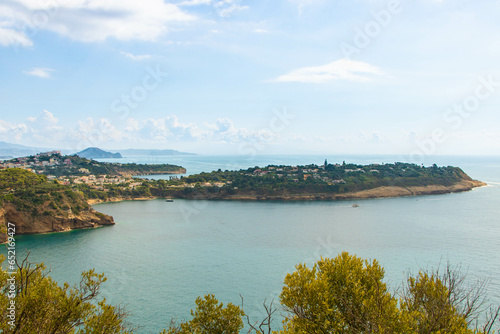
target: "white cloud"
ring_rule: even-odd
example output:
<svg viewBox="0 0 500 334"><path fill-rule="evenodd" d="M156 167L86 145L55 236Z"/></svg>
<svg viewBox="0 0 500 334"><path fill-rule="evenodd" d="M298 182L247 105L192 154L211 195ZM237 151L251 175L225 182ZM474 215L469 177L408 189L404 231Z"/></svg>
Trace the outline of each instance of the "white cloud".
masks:
<svg viewBox="0 0 500 334"><path fill-rule="evenodd" d="M238 11L246 10L249 9L249 6L241 5L241 0L186 0L176 4L179 6L190 6L209 5L216 9L219 16L223 17L227 17Z"/></svg>
<svg viewBox="0 0 500 334"><path fill-rule="evenodd" d="M152 56L148 54L140 55L135 55L131 53L125 52L121 52L121 54L130 59L134 61L140 61L148 59L150 59Z"/></svg>
<svg viewBox="0 0 500 334"><path fill-rule="evenodd" d="M35 76L37 77L46 79L51 78L51 72L55 71L54 69L46 68L33 68L32 70L22 72L28 75Z"/></svg>
<svg viewBox="0 0 500 334"><path fill-rule="evenodd" d="M44 143L51 144L58 143L62 140L64 140L67 134L64 130L64 128L58 124L59 120L51 112L44 110L36 117L29 117L26 123L27 131L26 135L31 142L38 143Z"/></svg>
<svg viewBox="0 0 500 334"><path fill-rule="evenodd" d="M156 147L160 144L171 143L183 144L188 143L214 143L229 144L252 143L271 143L277 141L279 136L275 133L268 129L260 129L254 130L238 127L228 118L220 118L213 123L198 125L199 124L181 122L176 115L159 118L136 119L132 118L128 119L126 125L122 127L116 127L111 120L103 118L95 119L91 117L79 121L72 127L63 128L59 123L59 119L45 109L37 116L27 118L25 122L20 124L14 124L0 119L0 140L21 142L33 145L58 147L71 149L76 151L91 146L107 147L142 146Z"/></svg>
<svg viewBox="0 0 500 334"><path fill-rule="evenodd" d="M178 120L177 116L174 115L163 118L157 119L150 118L142 120L130 119L127 122L127 126L124 130L124 133L127 138L134 141L157 142L163 143L169 141L189 141L202 139L207 134L197 126L191 123L187 124L183 123Z"/></svg>
<svg viewBox="0 0 500 334"><path fill-rule="evenodd" d="M212 0L186 0L176 4L179 6L191 6L206 5L210 5L212 2Z"/></svg>
<svg viewBox="0 0 500 334"><path fill-rule="evenodd" d="M59 121L52 113L46 110L43 110L39 115L38 117L28 117L28 121L32 123L35 127L39 128L43 128L49 130L55 130L62 129L61 127L57 126L57 125Z"/></svg>
<svg viewBox="0 0 500 334"><path fill-rule="evenodd" d="M240 143L244 142L251 143L260 142L258 143L269 142L278 139L278 134L268 129L251 130L246 128L237 128L229 118L220 118L213 124L209 124L207 125L210 130L210 137L213 141L228 143Z"/></svg>
<svg viewBox="0 0 500 334"><path fill-rule="evenodd" d="M250 8L249 7L235 4L231 4L227 5L228 4L224 3L220 6L215 6L219 8L219 15L222 17L227 17L238 11L246 10Z"/></svg>
<svg viewBox="0 0 500 334"><path fill-rule="evenodd" d="M102 118L95 120L90 117L82 121L78 121L77 127L68 132L68 136L67 141L72 143L72 149L77 150L83 149L90 146L101 146L111 142L118 142L124 139L123 133L114 126L109 120Z"/></svg>
<svg viewBox="0 0 500 334"><path fill-rule="evenodd" d="M323 83L337 80L342 80L364 82L373 80L373 76L380 76L385 73L379 68L364 62L355 61L343 58L325 65L312 67L305 67L294 70L287 74L280 76L273 81L283 82Z"/></svg>
<svg viewBox="0 0 500 334"><path fill-rule="evenodd" d="M24 123L16 124L10 123L0 119L0 139L6 141L18 141L16 142L26 141L32 144L48 144L59 143L66 135L64 129L58 124L59 120L50 112L44 109L37 117L29 117Z"/></svg>
<svg viewBox="0 0 500 334"><path fill-rule="evenodd" d="M0 45L4 46L15 45L19 45L25 47L29 47L33 45L32 41L23 33L12 29L4 28L0 27Z"/></svg>
<svg viewBox="0 0 500 334"><path fill-rule="evenodd" d="M181 122L176 115L160 118L139 119L129 118L125 127L120 129L114 127L110 121L104 119L94 120L90 118L78 122L77 128L71 131L71 140L77 147L96 146L105 146L110 144L118 146L139 144L153 146L166 143L232 143L230 144L272 142L278 138L277 134L267 129L252 130L245 128L237 128L229 118L220 118L213 123L201 125Z"/></svg>
<svg viewBox="0 0 500 334"><path fill-rule="evenodd" d="M27 126L24 124L16 124L5 121L0 119L0 137L4 141L17 141L21 140L24 135L28 130Z"/></svg>
<svg viewBox="0 0 500 334"><path fill-rule="evenodd" d="M109 0L105 1L97 0L73 0L63 1L50 0L46 1L30 0L11 0L0 5L0 44L5 45L17 43L27 47L33 43L29 38L36 34L37 30L49 30L72 39L86 42L103 41L109 38L113 38L121 40L142 40L153 41L169 30L172 25L192 21L197 18L182 11L177 5L158 0Z"/></svg>
<svg viewBox="0 0 500 334"><path fill-rule="evenodd" d="M253 32L258 33L268 33L269 31L263 28L257 28L253 30L255 31Z"/></svg>
<svg viewBox="0 0 500 334"><path fill-rule="evenodd" d="M303 16L302 15L306 7L317 5L322 3L326 1L324 0L287 0L291 3L297 7L297 11L299 16Z"/></svg>

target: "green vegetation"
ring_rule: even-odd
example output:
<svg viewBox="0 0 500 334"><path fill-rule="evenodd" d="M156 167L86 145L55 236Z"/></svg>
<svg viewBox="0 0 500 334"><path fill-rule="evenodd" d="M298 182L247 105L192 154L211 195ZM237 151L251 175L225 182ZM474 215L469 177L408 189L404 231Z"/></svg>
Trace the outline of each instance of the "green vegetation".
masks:
<svg viewBox="0 0 500 334"><path fill-rule="evenodd" d="M498 320L500 308L486 310L483 283L469 288L465 282L464 276L457 270L447 267L445 273L420 271L416 277L409 277L398 297L388 291L387 286L383 283L384 271L377 261L367 261L344 252L334 259L321 259L311 269L303 265L298 265L295 272L286 276L280 300L287 314L284 321L284 329L274 332L271 325L276 308L271 305L264 308L268 316L259 323L250 323L248 316L249 333L303 334L316 333L352 334L369 333L440 334L448 333L461 334L498 333ZM228 315L221 315L220 308L208 307L198 299L196 311L192 311L193 319L179 327L197 324L189 333L238 333L238 331L206 331L199 329L209 325L213 328L223 328ZM231 318L240 317L242 309L234 307L230 313ZM163 333L188 333L181 331L176 331L177 327L171 326L170 330ZM219 302L211 296L205 296L212 306ZM483 314L485 320L481 326L476 322ZM197 317L201 312L204 317Z"/></svg>
<svg viewBox="0 0 500 334"><path fill-rule="evenodd" d="M0 172L0 189L8 190L21 188L24 187L35 186L43 183L47 181L46 176L42 175L37 175L33 173L23 170L14 168L12 169L8 169Z"/></svg>
<svg viewBox="0 0 500 334"><path fill-rule="evenodd" d="M179 166L168 164L143 164L127 163L125 164L100 162L75 155L67 156L63 156L59 153L48 152L50 153L26 157L12 159L1 163L4 167L17 167L28 168L38 173L49 175L55 177L60 177L93 175L97 176L102 175L139 175L158 174L181 173L185 172L185 169Z"/></svg>
<svg viewBox="0 0 500 334"><path fill-rule="evenodd" d="M18 211L27 211L31 212L33 216L42 215L68 215L69 212L78 213L82 210L87 210L91 208L84 199L83 194L74 191L68 186L60 184L56 181L48 181L46 175L39 175L23 169L15 168L8 168L10 169L0 170L0 208L6 203L12 203L16 207Z"/></svg>
<svg viewBox="0 0 500 334"><path fill-rule="evenodd" d="M201 334L226 334L239 333L243 326L242 318L244 314L243 310L239 307L233 304L229 303L226 307L216 299L214 295L210 294L202 298L198 297L196 300L197 309L191 312L192 320L182 323L179 325L172 324L168 330L164 330L161 334L190 334L194 333Z"/></svg>
<svg viewBox="0 0 500 334"><path fill-rule="evenodd" d="M389 292L385 283L383 283L384 271L377 261L368 261L343 253L334 259L321 259L311 269L299 264L294 273L286 276L285 283L281 296L281 303L288 312L285 322L285 328L278 333L453 333L491 333L490 326L498 316L498 308L495 316L487 320L487 324L482 329L474 324L484 303L482 296L484 284L468 290L459 272L455 271L448 267L445 274L441 275L437 272L419 272L416 277L409 277L398 298Z"/></svg>
<svg viewBox="0 0 500 334"><path fill-rule="evenodd" d="M257 167L236 171L216 171L183 177L181 181L192 189L180 188L168 189L164 195L161 191L161 186L157 183L151 185L163 195L184 198L193 198L202 197L207 198L222 199L245 195L255 196L257 199L270 197L278 199L297 194L318 196L318 198L331 198L332 195L349 193L386 186L401 187L428 186L432 185L451 186L463 180L472 180L458 167L439 167L435 165L428 167L405 163L367 165L343 164L326 164L322 166L313 165L299 166L280 166L272 165L261 168Z"/></svg>
<svg viewBox="0 0 500 334"><path fill-rule="evenodd" d="M428 167L405 163L361 165L353 164L332 164L296 166L272 165L260 168L256 167L234 171L221 170L178 178L174 176L167 180L132 179L130 175L147 174L176 173L186 172L182 167L171 165L153 165L102 163L75 156L63 157L57 154L46 156L19 158L25 168L30 165L38 174L38 178L32 178L26 182L42 183L44 176L39 174L48 174L48 178L70 186L87 200L105 201L110 198L118 198L131 199L143 197L164 197L194 199L273 199L277 200L300 199L336 199L356 192L383 187L396 187L407 190L411 195L410 187L440 186L450 187L465 181L469 183L454 191L467 190L481 183L472 180L458 167L439 167L435 165ZM6 176L5 187L20 187L21 183L12 185ZM441 188L434 193L452 191ZM48 163L42 167L38 166L40 161Z"/></svg>
<svg viewBox="0 0 500 334"><path fill-rule="evenodd" d="M62 287L52 280L43 264L32 265L25 260L21 264L17 264L14 275L9 275L6 270L0 270L0 287L2 292L0 296L0 332L5 333L103 333L131 333L125 322L127 314L119 307L108 305L105 300L99 298L100 288L107 278L102 274L98 274L93 270L82 273L80 284L71 287L66 282ZM15 322L10 317L11 301L15 301ZM5 258L2 254L0 258L0 264L4 262ZM15 267L13 262L9 262L9 266Z"/></svg>
<svg viewBox="0 0 500 334"><path fill-rule="evenodd" d="M403 163L372 165L337 164L297 166L269 166L261 168L257 167L235 171L225 171L221 170L168 180L150 180L144 179L124 180L120 183L109 183L98 186L86 184L72 186L83 193L86 199L94 199L105 200L109 198L165 197L195 199L229 199L243 196L256 199L283 199L292 198L296 195L303 196L310 196L314 199L332 199L336 196L379 187L400 187L404 188L420 186L452 186L462 181L472 181L459 167L439 167L435 165L427 167Z"/></svg>
<svg viewBox="0 0 500 334"><path fill-rule="evenodd" d="M403 287L396 293L391 293L383 281L385 271L375 260L367 261L344 252L333 259L321 259L311 269L301 264L296 267L296 271L286 276L280 299L285 315L284 326L273 323L276 307L264 304L267 316L260 322L251 322L241 307L230 303L225 306L212 295L196 298L196 309L191 311L192 320L177 324L173 323L159 334L237 334L242 332L245 317L248 327L244 332L248 334L308 334L312 333L355 334L371 333L432 334L490 334L499 333L499 320L500 308L490 308L486 307L485 284L480 282L471 287L459 271L447 266L445 271L421 271L415 276L409 276ZM0 317L0 328L5 333L132 333L133 329L126 325L126 314L122 309L107 304L99 298L100 287L106 280L103 274L97 274L92 270L83 273L81 283L72 288L66 283L61 287L49 277L43 264L33 266L25 260L17 268L12 281L6 270L0 270L0 308L3 312ZM16 303L16 323L11 323L7 312L11 299Z"/></svg>
<svg viewBox="0 0 500 334"><path fill-rule="evenodd" d="M68 159L72 162L70 166L53 166L46 172L56 176L87 175L140 175L157 174L180 173L185 171L182 167L169 164L159 164L113 163L109 163L101 162L76 156L66 156L61 159Z"/></svg>

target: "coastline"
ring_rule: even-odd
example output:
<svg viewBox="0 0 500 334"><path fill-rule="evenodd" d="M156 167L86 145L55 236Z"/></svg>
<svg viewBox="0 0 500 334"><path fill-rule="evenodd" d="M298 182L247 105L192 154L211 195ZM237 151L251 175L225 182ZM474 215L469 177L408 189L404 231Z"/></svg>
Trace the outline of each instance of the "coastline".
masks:
<svg viewBox="0 0 500 334"><path fill-rule="evenodd" d="M157 199L161 198L163 197L151 196L149 197L112 197L105 200L99 199L91 199L87 200L87 203L92 206L93 205L103 203L113 202L132 201L141 201Z"/></svg>
<svg viewBox="0 0 500 334"><path fill-rule="evenodd" d="M451 186L436 185L407 187L386 186L355 192L340 194L327 194L323 193L309 194L290 194L279 196L263 196L252 194L221 196L216 195L203 197L198 195L191 198L170 196L168 198L179 199L206 200L241 201L284 201L288 202L299 201L314 201L321 200L328 201L402 197L446 194L469 191L475 188L487 186L487 184L483 182L475 180L463 180ZM65 218L59 217L45 218L51 221L50 227L42 222L38 222L35 227L31 224L22 224L32 228L22 229L19 234L40 234L65 232L77 229L85 229L96 228L108 225L114 225L113 217L101 213L94 209L89 213L89 217L81 217ZM97 199L86 200L89 205L111 202L136 201L142 201L158 199L164 199L164 197L156 196L150 196L146 197L113 197L105 200ZM6 238L0 238L0 244L6 242ZM5 219L5 211L0 216ZM54 221L56 221L56 228L54 228Z"/></svg>
<svg viewBox="0 0 500 334"><path fill-rule="evenodd" d="M383 198L405 197L446 194L469 191L475 188L487 186L487 184L483 182L475 180L464 180L451 186L436 185L407 187L385 186L361 191L338 194L316 193L318 194L292 194L272 196L264 196L253 194L232 195L224 196L203 196L196 195L192 198L186 197L178 197L172 196L173 199L212 200L245 201L266 201L270 200L287 201L303 201L326 200L347 200L360 199ZM113 197L105 200L95 199L91 199L87 201L89 205L92 205L109 202L134 201L138 201L158 199L162 199L165 197L154 196L149 197Z"/></svg>
<svg viewBox="0 0 500 334"><path fill-rule="evenodd" d="M247 200L256 201L276 200L283 201L303 201L326 200L348 200L363 199L384 198L407 197L414 196L435 195L446 194L469 191L475 188L488 185L480 181L472 180L464 180L454 185L450 186L433 185L427 186L401 187L391 186L380 187L356 192L352 192L341 194L328 194L324 193L310 194L292 194L273 196L263 196L250 194L248 195L234 195L221 198L208 198L206 199L229 200L239 200L243 201Z"/></svg>
<svg viewBox="0 0 500 334"><path fill-rule="evenodd" d="M6 243L8 239L7 228L8 224L11 223L15 225L13 231L15 235L44 234L48 233L65 232L73 230L87 229L91 229L115 224L113 217L99 212L91 207L87 211L83 211L78 214L68 214L67 216L53 215L45 215L33 216L31 212L19 211L12 203L6 203L0 210L0 226L4 227L0 232L0 244Z"/></svg>
<svg viewBox="0 0 500 334"><path fill-rule="evenodd" d="M185 168L180 168L180 169L173 171L155 171L136 173L131 173L127 172L123 173L120 173L121 176L128 177L146 176L151 175L173 175L186 174L186 172L187 172Z"/></svg>

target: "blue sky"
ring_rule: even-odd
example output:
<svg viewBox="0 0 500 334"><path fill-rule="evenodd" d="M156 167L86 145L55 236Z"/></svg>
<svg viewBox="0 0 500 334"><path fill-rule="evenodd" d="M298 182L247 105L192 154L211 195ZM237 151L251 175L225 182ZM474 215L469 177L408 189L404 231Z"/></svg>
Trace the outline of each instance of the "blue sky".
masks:
<svg viewBox="0 0 500 334"><path fill-rule="evenodd" d="M19 144L79 150L93 145L106 149L135 148L169 148L204 154L348 153L403 154L418 160L422 156L436 154L500 154L500 20L500 1L424 0L276 0L272 1L216 0L1 0L0 12L0 140Z"/></svg>

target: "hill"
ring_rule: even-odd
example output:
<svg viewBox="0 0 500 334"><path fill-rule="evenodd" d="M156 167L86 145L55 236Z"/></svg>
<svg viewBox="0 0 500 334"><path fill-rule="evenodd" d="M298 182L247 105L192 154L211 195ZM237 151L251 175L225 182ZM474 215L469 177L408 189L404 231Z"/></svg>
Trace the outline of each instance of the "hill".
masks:
<svg viewBox="0 0 500 334"><path fill-rule="evenodd" d="M118 159L123 158L121 154L119 153L114 153L108 152L96 147L90 147L77 153L75 154L78 156L89 159Z"/></svg>
<svg viewBox="0 0 500 334"><path fill-rule="evenodd" d="M15 234L27 234L65 231L76 229L91 228L115 224L112 217L95 211L85 200L83 194L57 182L48 181L46 175L39 175L23 169L15 168L0 170L0 243L7 240L6 228L9 223L15 225Z"/></svg>
<svg viewBox="0 0 500 334"><path fill-rule="evenodd" d="M203 173L183 177L178 184L171 188L165 187L161 194L165 197L218 199L233 200L327 200L407 196L452 193L453 192L466 191L486 184L473 180L458 167L439 167L435 165L428 167L405 163L363 165L351 164L328 164L324 165L290 166L279 166L255 167L244 170L232 171L216 171L209 173ZM151 193L156 194L155 190L151 188Z"/></svg>
<svg viewBox="0 0 500 334"><path fill-rule="evenodd" d="M125 176L141 175L160 174L181 174L187 171L179 166L168 164L142 164L128 163L124 164L118 163L101 162L94 160L80 157L76 155L67 156L61 155L59 151L51 151L32 156L17 158L6 161L0 163L0 168L12 168L14 167L28 169L51 177L92 175L96 176L103 175L114 176L118 175Z"/></svg>
<svg viewBox="0 0 500 334"><path fill-rule="evenodd" d="M16 144L9 143L0 141L0 159L7 159L24 156L33 155L37 153L45 151L49 151L50 149L45 148L33 147Z"/></svg>
<svg viewBox="0 0 500 334"><path fill-rule="evenodd" d="M156 149L127 149L123 150L119 150L120 153L125 156L160 156L181 155L196 155L195 153L181 152L176 150L168 149L162 149L164 150Z"/></svg>

